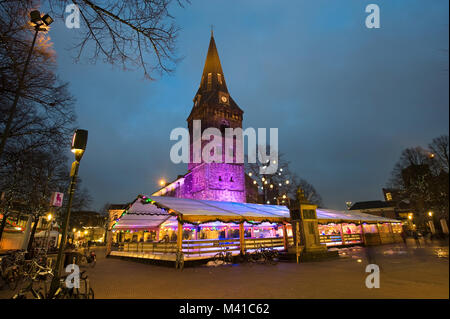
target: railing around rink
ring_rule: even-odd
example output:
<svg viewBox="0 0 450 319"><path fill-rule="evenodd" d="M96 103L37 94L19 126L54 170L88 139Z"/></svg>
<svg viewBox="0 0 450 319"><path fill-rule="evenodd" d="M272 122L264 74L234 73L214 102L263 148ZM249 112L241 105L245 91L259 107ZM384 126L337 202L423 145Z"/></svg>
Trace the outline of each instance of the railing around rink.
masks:
<svg viewBox="0 0 450 319"><path fill-rule="evenodd" d="M240 238L231 238L229 239L225 239L183 240L182 245L183 253L187 258L197 256L210 257L219 252L228 251L235 255L239 254L240 250ZM175 254L177 251L177 243L175 242L162 243L156 242L132 242L130 243L120 243L118 247L118 251L127 252L133 252L147 254ZM284 248L284 239L281 237L275 237L271 238L244 238L244 249L247 250L257 249L261 246L268 248L273 248L280 249ZM293 238L288 236L288 244L292 246L293 244Z"/></svg>
<svg viewBox="0 0 450 319"><path fill-rule="evenodd" d="M347 244L358 243L362 243L362 235L358 233L353 233L355 234L344 234L344 242Z"/></svg>
<svg viewBox="0 0 450 319"><path fill-rule="evenodd" d="M320 235L320 243L328 245L342 245L342 238L340 234L336 234L334 235Z"/></svg>
<svg viewBox="0 0 450 319"><path fill-rule="evenodd" d="M199 256L203 256L207 257L209 256L213 256L219 252L227 251L232 253L234 256L240 252L240 238L231 238L229 239L223 239L219 240L215 239L195 240L184 240L182 243L183 252L188 258L194 255Z"/></svg>
<svg viewBox="0 0 450 319"><path fill-rule="evenodd" d="M177 253L177 243L175 242L162 243L156 242L143 242L135 243L137 242L131 243L123 243L119 244L119 251L130 252L134 252L149 253L153 254L158 253L162 254L167 253Z"/></svg>
<svg viewBox="0 0 450 319"><path fill-rule="evenodd" d="M363 242L362 235L357 233L352 233L354 234L344 234L343 237L339 234L327 235L320 235L320 241L322 244L326 244L328 246L337 245L341 245L354 244L361 243Z"/></svg>

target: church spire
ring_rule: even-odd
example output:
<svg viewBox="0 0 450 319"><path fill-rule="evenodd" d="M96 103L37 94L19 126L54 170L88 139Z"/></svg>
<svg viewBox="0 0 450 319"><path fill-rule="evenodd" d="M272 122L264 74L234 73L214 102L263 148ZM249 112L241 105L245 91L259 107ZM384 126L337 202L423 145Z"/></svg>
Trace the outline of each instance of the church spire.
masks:
<svg viewBox="0 0 450 319"><path fill-rule="evenodd" d="M217 89L223 92L228 93L219 56L215 42L213 32L211 28L211 36L208 50L203 71L199 91L209 91Z"/></svg>

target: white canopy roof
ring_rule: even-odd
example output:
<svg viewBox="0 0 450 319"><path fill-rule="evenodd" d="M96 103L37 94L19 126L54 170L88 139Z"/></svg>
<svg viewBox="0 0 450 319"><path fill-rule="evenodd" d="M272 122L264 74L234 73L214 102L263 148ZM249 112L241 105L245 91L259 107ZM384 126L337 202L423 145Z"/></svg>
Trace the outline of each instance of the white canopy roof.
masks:
<svg viewBox="0 0 450 319"><path fill-rule="evenodd" d="M386 222L399 223L400 221L393 219L383 217L369 214L363 213L357 210L345 211L340 211L328 209L317 208L317 217L319 220L340 221L340 220L345 221L351 221L374 222Z"/></svg>
<svg viewBox="0 0 450 319"><path fill-rule="evenodd" d="M160 196L151 196L139 195L135 200L116 222L114 229L156 229L164 222L178 218L183 222L199 224L213 221L232 222L270 222L281 223L290 221L290 215L288 207L277 205L270 205L203 200ZM351 221L374 222L398 222L397 220L366 214L356 211L338 211L326 209L317 209L317 216L319 220L332 221Z"/></svg>
<svg viewBox="0 0 450 319"><path fill-rule="evenodd" d="M183 217L192 216L227 216L232 218L236 217L237 219L248 218L289 218L290 216L288 208L284 206L274 205L269 205L246 203L229 202L219 201L201 200L182 198L155 196L148 197L159 204L171 209L183 215Z"/></svg>
<svg viewBox="0 0 450 319"><path fill-rule="evenodd" d="M219 220L225 222L239 222L243 221L252 222L261 222L265 221L282 223L289 221L290 216L288 208L284 206L229 202L190 199L160 196L150 196L140 195L117 221L113 228L118 229L140 229L157 228L161 224L170 218L179 217L183 222L192 223L204 223Z"/></svg>

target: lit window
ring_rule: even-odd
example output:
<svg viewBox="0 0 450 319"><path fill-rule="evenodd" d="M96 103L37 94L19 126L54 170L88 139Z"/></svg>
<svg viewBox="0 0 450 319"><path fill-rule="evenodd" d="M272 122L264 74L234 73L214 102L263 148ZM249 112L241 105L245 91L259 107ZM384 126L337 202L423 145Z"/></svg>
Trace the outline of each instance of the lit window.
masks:
<svg viewBox="0 0 450 319"><path fill-rule="evenodd" d="M212 86L212 73L208 73L207 84L207 89L210 90Z"/></svg>
<svg viewBox="0 0 450 319"><path fill-rule="evenodd" d="M388 201L392 201L392 194L390 193L386 193L386 200Z"/></svg>
<svg viewBox="0 0 450 319"><path fill-rule="evenodd" d="M217 74L217 76L219 84L223 85L222 84L222 78L221 74Z"/></svg>

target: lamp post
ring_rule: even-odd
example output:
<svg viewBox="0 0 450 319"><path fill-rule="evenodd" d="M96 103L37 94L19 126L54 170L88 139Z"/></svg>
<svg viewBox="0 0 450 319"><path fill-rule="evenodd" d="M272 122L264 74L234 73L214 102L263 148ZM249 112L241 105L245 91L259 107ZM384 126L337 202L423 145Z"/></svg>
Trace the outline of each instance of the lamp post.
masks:
<svg viewBox="0 0 450 319"><path fill-rule="evenodd" d="M30 20L35 29L35 33L32 42L22 73L19 78L18 86L16 92L12 105L9 111L8 119L4 129L3 136L0 143L0 158L2 154L11 129L12 122L16 112L18 102L21 92L23 88L24 80L26 73L31 57L32 53L36 40L39 31L47 31L46 26L49 26L54 20L47 14L41 17L39 10L35 10L30 12Z"/></svg>
<svg viewBox="0 0 450 319"><path fill-rule="evenodd" d="M434 234L435 232L435 228L433 216L434 215L433 211L428 211L429 220L428 223L431 233Z"/></svg>
<svg viewBox="0 0 450 319"><path fill-rule="evenodd" d="M61 273L63 253L65 248L66 240L69 224L71 208L74 194L79 165L82 157L86 148L88 134L87 130L78 129L74 134L72 140L71 150L75 155L75 160L72 164L71 173L70 172L71 179L71 183L69 189L69 197L67 206L67 210L65 216L62 227L62 232L61 241L60 245L54 270L54 276L51 283L49 295L50 299L54 295L58 287Z"/></svg>

